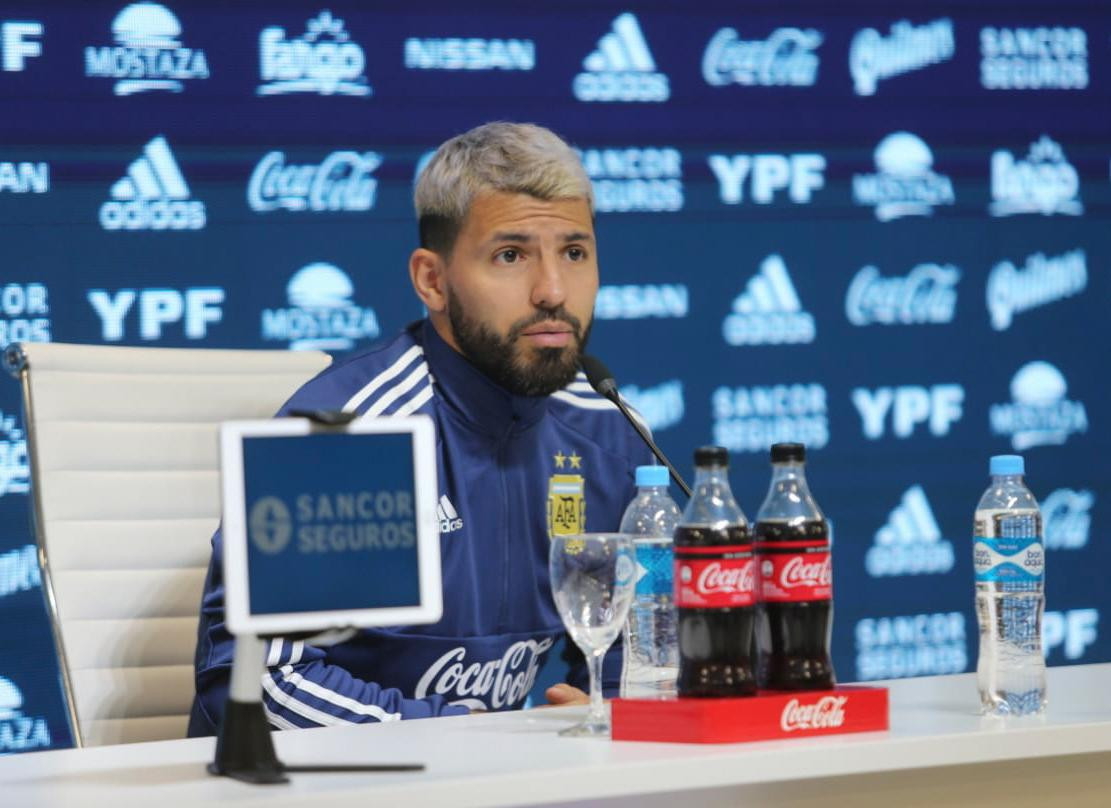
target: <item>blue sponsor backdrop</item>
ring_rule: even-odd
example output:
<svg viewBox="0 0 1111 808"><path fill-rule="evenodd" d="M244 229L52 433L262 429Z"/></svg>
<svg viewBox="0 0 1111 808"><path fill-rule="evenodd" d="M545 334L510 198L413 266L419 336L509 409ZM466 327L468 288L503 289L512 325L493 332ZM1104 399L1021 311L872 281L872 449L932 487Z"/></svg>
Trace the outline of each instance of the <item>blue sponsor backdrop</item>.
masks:
<svg viewBox="0 0 1111 808"><path fill-rule="evenodd" d="M682 469L695 445L718 441L733 450L733 487L752 517L767 484L767 444L800 438L812 446L811 485L835 526L835 663L842 680L963 671L975 664L970 528L989 454L1021 450L1045 512L1048 550L1046 640L1051 664L1111 659L1111 642L1101 620L1108 552L1089 538L1108 497L1108 385L1100 368L1108 338L1111 162L1111 10L1087 2L848 3L833 10L819 2L655 3L471 4L424 3L421 14L400 14L386 4L281 2L264 3L7 3L0 7L0 210L5 258L0 283L0 339L175 346L356 349L421 315L404 270L416 236L409 195L420 159L446 137L489 119L531 120L552 126L579 147L596 186L603 281L592 350L605 358ZM69 744L27 517L28 466L16 383L0 391L0 752Z"/></svg>

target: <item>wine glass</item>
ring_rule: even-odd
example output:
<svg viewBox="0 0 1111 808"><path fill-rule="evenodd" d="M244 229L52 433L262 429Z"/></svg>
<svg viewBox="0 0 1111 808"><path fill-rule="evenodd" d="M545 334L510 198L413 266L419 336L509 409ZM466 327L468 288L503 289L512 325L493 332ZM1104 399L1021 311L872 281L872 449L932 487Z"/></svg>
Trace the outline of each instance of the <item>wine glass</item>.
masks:
<svg viewBox="0 0 1111 808"><path fill-rule="evenodd" d="M586 719L581 723L561 731L559 735L602 737L610 736L610 725L603 703L600 683L603 657L623 627L635 590L635 557L632 537L618 532L555 536L551 541L549 562L551 586L556 607L569 634L585 656L590 676L590 708Z"/></svg>

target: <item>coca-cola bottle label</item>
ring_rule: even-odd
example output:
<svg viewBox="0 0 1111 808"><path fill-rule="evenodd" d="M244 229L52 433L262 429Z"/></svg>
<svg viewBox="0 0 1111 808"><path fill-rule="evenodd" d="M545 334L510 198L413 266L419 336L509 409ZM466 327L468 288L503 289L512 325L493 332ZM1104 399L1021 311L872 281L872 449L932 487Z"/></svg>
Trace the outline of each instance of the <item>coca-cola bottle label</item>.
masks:
<svg viewBox="0 0 1111 808"><path fill-rule="evenodd" d="M677 608L733 608L754 606L756 599L756 565L752 544L744 545L721 545L697 548L693 547L675 548L675 600Z"/></svg>
<svg viewBox="0 0 1111 808"><path fill-rule="evenodd" d="M832 564L828 544L823 543L811 548L803 549L799 548L781 549L782 545L770 545L768 549L761 548L759 567L760 586L759 595L762 602L801 602L827 600L832 599Z"/></svg>

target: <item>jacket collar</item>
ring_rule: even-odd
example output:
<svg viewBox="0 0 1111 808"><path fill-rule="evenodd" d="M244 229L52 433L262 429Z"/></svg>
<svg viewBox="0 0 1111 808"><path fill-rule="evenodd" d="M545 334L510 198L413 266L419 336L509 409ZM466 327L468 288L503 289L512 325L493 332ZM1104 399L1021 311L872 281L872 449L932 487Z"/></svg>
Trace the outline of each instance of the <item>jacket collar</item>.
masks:
<svg viewBox="0 0 1111 808"><path fill-rule="evenodd" d="M421 339L430 371L443 398L448 406L481 431L496 436L522 431L539 421L547 411L549 396L520 396L512 394L495 383L461 354L442 339L427 317L421 324Z"/></svg>

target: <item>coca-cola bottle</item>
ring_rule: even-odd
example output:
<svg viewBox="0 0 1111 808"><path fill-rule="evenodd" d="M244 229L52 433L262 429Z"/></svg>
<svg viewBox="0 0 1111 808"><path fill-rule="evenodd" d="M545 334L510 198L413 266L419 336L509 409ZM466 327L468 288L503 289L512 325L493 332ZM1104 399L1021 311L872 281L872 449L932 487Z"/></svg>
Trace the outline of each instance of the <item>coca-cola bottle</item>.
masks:
<svg viewBox="0 0 1111 808"><path fill-rule="evenodd" d="M733 497L728 480L728 453L724 448L713 446L695 450L696 473L693 492L674 535L674 582L678 621L679 665L677 691L681 697L726 697L750 695L756 692L753 631L756 587L755 558L747 520Z"/></svg>
<svg viewBox="0 0 1111 808"><path fill-rule="evenodd" d="M768 493L758 512L755 530L756 551L759 565L759 581L757 630L759 683L762 688L777 690L806 690L831 688L835 682L830 650L832 619L832 571L827 522L809 490L804 471L805 446L795 443L779 443L771 446L772 477Z"/></svg>

